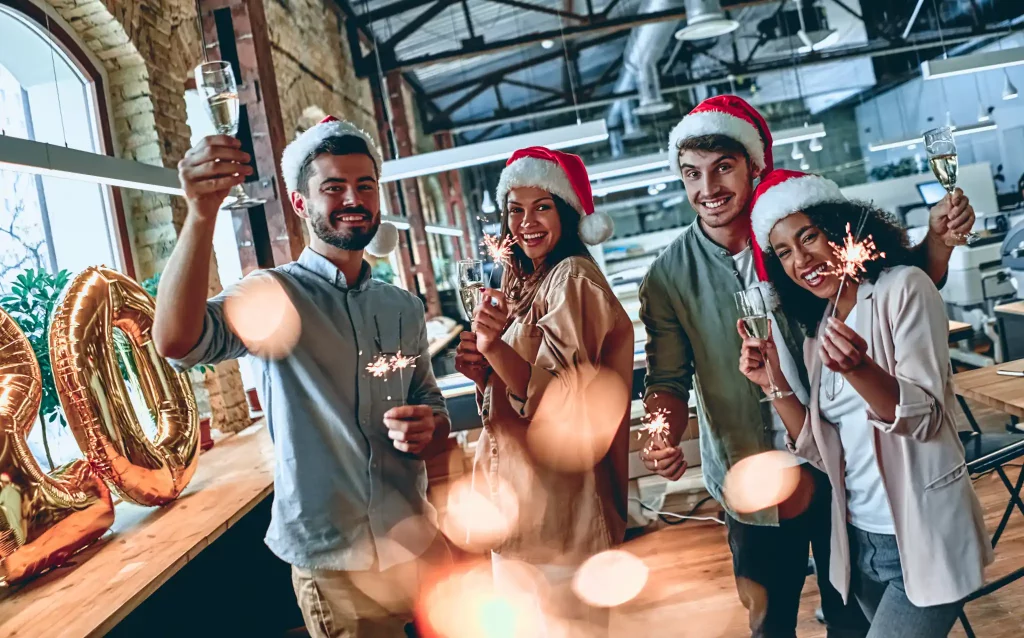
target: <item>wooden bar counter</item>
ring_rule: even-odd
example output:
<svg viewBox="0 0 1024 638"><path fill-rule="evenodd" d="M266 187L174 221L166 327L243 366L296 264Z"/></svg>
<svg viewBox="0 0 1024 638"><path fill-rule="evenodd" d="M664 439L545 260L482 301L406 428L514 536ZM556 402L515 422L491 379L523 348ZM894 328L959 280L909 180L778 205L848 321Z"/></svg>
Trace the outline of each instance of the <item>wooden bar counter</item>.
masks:
<svg viewBox="0 0 1024 638"><path fill-rule="evenodd" d="M101 541L72 558L66 565L25 584L0 591L0 635L6 637L103 636L214 541L273 492L273 446L263 421L237 434L220 438L212 449L202 455L195 476L180 498L163 508L144 507L122 502L116 505L115 525ZM184 608L195 605L184 600Z"/></svg>

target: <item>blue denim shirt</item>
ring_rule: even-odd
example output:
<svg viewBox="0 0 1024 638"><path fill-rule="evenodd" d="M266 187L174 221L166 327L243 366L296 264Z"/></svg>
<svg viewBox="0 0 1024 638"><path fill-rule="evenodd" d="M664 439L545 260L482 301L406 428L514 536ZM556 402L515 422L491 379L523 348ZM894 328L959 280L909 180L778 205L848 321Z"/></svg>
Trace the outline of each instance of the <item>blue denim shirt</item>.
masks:
<svg viewBox="0 0 1024 638"><path fill-rule="evenodd" d="M425 497L427 480L424 462L395 449L383 423L384 412L400 403L430 405L436 413L446 414L445 402L432 374L422 301L404 290L370 278L370 268L365 262L358 281L351 284L329 260L307 248L297 261L253 276L273 276L283 285L301 319L301 334L291 354L279 360L255 360L262 383L264 406L276 456L272 518L265 542L285 562L307 569L354 570L385 569L424 553L436 535L436 513ZM249 355L242 341L227 328L222 307L230 290L208 301L201 340L187 356L173 363L180 369ZM379 354L399 352L419 356L413 368L378 380L365 371L367 365Z"/></svg>
<svg viewBox="0 0 1024 638"><path fill-rule="evenodd" d="M691 390L696 392L702 469L705 485L712 496L728 509L722 493L726 473L737 462L748 456L776 449L770 404L759 402L764 394L738 371L738 361L742 342L735 327L739 316L733 296L746 286L730 253L707 237L695 220L653 263L640 288L641 318L647 331L645 397L657 392L672 394L686 401ZM775 314L779 329L796 362L801 383L807 386L802 354L802 331L796 322L777 309ZM746 516L730 511L730 516L749 524L778 525L777 508L769 508Z"/></svg>

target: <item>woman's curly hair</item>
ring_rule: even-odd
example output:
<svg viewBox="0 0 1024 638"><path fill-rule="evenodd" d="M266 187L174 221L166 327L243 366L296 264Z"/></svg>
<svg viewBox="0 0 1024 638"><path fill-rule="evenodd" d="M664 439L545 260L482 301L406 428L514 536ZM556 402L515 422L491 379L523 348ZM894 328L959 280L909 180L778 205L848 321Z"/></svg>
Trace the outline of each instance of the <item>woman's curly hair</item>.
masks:
<svg viewBox="0 0 1024 638"><path fill-rule="evenodd" d="M863 218L863 226L857 236L859 240L871 235L879 252L884 253L884 257L866 263L862 280L875 282L883 270L900 265L919 265L914 253L910 249L906 231L893 216L885 211L866 202L850 201L820 204L802 211L830 242L841 246L846 236L848 223L852 232L856 233ZM787 273L775 252L768 246L765 255L765 266L770 281L776 289L782 308L802 326L807 335L814 335L830 300L819 298L793 281Z"/></svg>

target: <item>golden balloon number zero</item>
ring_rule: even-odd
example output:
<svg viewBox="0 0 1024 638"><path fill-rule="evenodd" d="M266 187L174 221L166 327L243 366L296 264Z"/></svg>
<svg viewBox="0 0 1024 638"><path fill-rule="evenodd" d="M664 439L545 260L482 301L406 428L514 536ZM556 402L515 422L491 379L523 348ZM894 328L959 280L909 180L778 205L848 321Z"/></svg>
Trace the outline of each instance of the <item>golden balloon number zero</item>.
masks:
<svg viewBox="0 0 1024 638"><path fill-rule="evenodd" d="M52 371L66 419L87 461L77 460L46 475L27 449L26 438L36 420L42 392L41 374L28 340L9 316L0 311L0 468L0 579L10 583L30 577L66 561L67 557L101 536L113 523L113 509L106 480L123 499L142 505L163 505L175 499L190 481L198 461L199 435L197 407L187 378L175 372L157 352L151 338L154 310L153 300L137 282L111 269L91 266L74 278L53 317L49 335ZM114 328L127 335L133 357L132 373L156 425L155 440L148 439L136 414L113 347Z"/></svg>

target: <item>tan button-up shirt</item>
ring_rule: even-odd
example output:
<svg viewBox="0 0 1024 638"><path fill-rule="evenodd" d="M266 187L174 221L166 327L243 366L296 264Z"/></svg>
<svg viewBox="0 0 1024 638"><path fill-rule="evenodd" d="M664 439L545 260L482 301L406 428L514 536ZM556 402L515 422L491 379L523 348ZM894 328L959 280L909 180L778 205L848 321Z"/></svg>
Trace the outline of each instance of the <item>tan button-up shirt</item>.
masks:
<svg viewBox="0 0 1024 638"><path fill-rule="evenodd" d="M627 506L629 412L633 354L633 325L598 267L589 258L571 257L558 264L542 281L530 310L513 321L502 338L533 367L525 398L511 395L499 377L492 373L479 404L485 430L477 447L476 465L485 473L497 505L503 504L498 489L511 490L519 512L506 512L517 521L509 537L496 550L504 557L549 564L575 562L623 541Z"/></svg>

